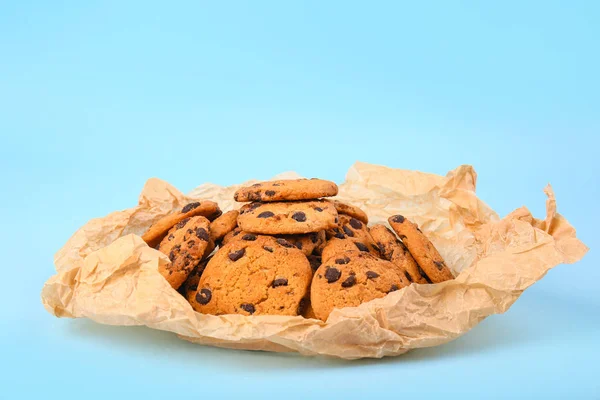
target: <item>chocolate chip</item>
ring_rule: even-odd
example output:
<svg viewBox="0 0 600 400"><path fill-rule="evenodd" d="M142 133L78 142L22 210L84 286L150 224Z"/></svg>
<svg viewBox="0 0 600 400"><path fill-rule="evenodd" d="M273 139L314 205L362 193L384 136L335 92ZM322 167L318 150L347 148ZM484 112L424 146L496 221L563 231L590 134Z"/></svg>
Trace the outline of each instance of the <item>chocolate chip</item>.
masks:
<svg viewBox="0 0 600 400"><path fill-rule="evenodd" d="M190 203L183 207L181 212L184 213L186 213L198 207L202 203L198 202L192 202L194 203Z"/></svg>
<svg viewBox="0 0 600 400"><path fill-rule="evenodd" d="M196 236L200 239L204 241L209 241L209 235L206 229L201 227L200 227L196 229Z"/></svg>
<svg viewBox="0 0 600 400"><path fill-rule="evenodd" d="M248 303L244 303L239 306L242 308L242 309L250 314L252 314L255 312L255 308L253 304Z"/></svg>
<svg viewBox="0 0 600 400"><path fill-rule="evenodd" d="M367 279L375 279L375 278L379 277L379 274L373 271L367 271L366 274Z"/></svg>
<svg viewBox="0 0 600 400"><path fill-rule="evenodd" d="M273 183L272 186L281 186L281 184L279 183Z"/></svg>
<svg viewBox="0 0 600 400"><path fill-rule="evenodd" d="M351 218L349 222L351 226L355 229L361 229L362 227L362 222L355 218Z"/></svg>
<svg viewBox="0 0 600 400"><path fill-rule="evenodd" d="M298 249L302 250L303 246L302 242L298 241L297 240L294 244Z"/></svg>
<svg viewBox="0 0 600 400"><path fill-rule="evenodd" d="M288 284L288 280L285 278L276 278L272 283L272 287L275 288L281 286L287 286Z"/></svg>
<svg viewBox="0 0 600 400"><path fill-rule="evenodd" d="M404 273L408 281L412 283L413 281L412 277L410 275L407 271L404 271Z"/></svg>
<svg viewBox="0 0 600 400"><path fill-rule="evenodd" d="M354 286L356 282L356 278L355 275L350 275L347 279L342 282L341 286L345 288L348 288Z"/></svg>
<svg viewBox="0 0 600 400"><path fill-rule="evenodd" d="M253 234L249 233L251 234L246 234L242 236L242 240L249 241L255 241L257 238L257 236Z"/></svg>
<svg viewBox="0 0 600 400"><path fill-rule="evenodd" d="M256 183L252 185L250 186L252 187L260 187L263 185L260 183Z"/></svg>
<svg viewBox="0 0 600 400"><path fill-rule="evenodd" d="M354 232L348 227L344 225L343 228L342 228L345 234L350 237L354 237Z"/></svg>
<svg viewBox="0 0 600 400"><path fill-rule="evenodd" d="M315 232L309 234L309 237L312 243L314 244L318 242L318 234Z"/></svg>
<svg viewBox="0 0 600 400"><path fill-rule="evenodd" d="M254 210L262 205L262 203L258 202L254 202L256 203L251 203L250 205L246 206L241 209L240 213L243 214L247 212L250 212Z"/></svg>
<svg viewBox="0 0 600 400"><path fill-rule="evenodd" d="M345 235L341 232L336 232L334 235L335 238L341 239L345 239Z"/></svg>
<svg viewBox="0 0 600 400"><path fill-rule="evenodd" d="M442 261L434 261L434 263L438 269L439 270L441 270L445 267L445 263Z"/></svg>
<svg viewBox="0 0 600 400"><path fill-rule="evenodd" d="M289 248L293 248L294 246L287 241L287 240L280 238L279 238L275 241L284 247Z"/></svg>
<svg viewBox="0 0 600 400"><path fill-rule="evenodd" d="M321 257L313 255L309 255L308 258L310 265L313 271L315 271L320 267L321 263Z"/></svg>
<svg viewBox="0 0 600 400"><path fill-rule="evenodd" d="M258 201L262 200L260 192L250 192L246 194L249 201Z"/></svg>
<svg viewBox="0 0 600 400"><path fill-rule="evenodd" d="M204 305L208 304L212 298L212 294L211 290L207 288L202 288L196 295L196 300L199 304Z"/></svg>
<svg viewBox="0 0 600 400"><path fill-rule="evenodd" d="M405 219L405 217L401 215L396 215L392 217L392 221L398 223L403 223Z"/></svg>
<svg viewBox="0 0 600 400"><path fill-rule="evenodd" d="M298 211L300 212L296 212L292 215L292 219L293 219L298 222L305 222L306 220L306 216L304 212Z"/></svg>
<svg viewBox="0 0 600 400"><path fill-rule="evenodd" d="M335 223L337 224L339 221L338 217L335 217L334 222Z"/></svg>
<svg viewBox="0 0 600 400"><path fill-rule="evenodd" d="M267 246L263 246L263 249L267 251L272 253L275 250L271 247Z"/></svg>
<svg viewBox="0 0 600 400"><path fill-rule="evenodd" d="M265 190L265 195L270 196L270 197L275 195L276 193L275 191L271 190L267 190L266 192Z"/></svg>
<svg viewBox="0 0 600 400"><path fill-rule="evenodd" d="M362 243L358 242L355 242L356 247L361 251L366 252L368 252L368 250L367 246Z"/></svg>
<svg viewBox="0 0 600 400"><path fill-rule="evenodd" d="M194 246L195 242L194 240L189 240L187 243L189 247L190 247Z"/></svg>
<svg viewBox="0 0 600 400"><path fill-rule="evenodd" d="M417 266L419 274L429 283L433 283L432 282L430 279L423 270L420 266Z"/></svg>
<svg viewBox="0 0 600 400"><path fill-rule="evenodd" d="M266 218L273 217L275 214L273 212L269 211L265 211L261 213L256 217L259 218Z"/></svg>
<svg viewBox="0 0 600 400"><path fill-rule="evenodd" d="M237 229L237 230L233 232L232 236L234 237L240 234L241 232L241 230Z"/></svg>
<svg viewBox="0 0 600 400"><path fill-rule="evenodd" d="M297 314L300 315L304 313L308 304L308 300L306 298L302 298L299 303L297 309Z"/></svg>
<svg viewBox="0 0 600 400"><path fill-rule="evenodd" d="M327 279L328 283L332 283L335 282L340 279L341 275L341 273L337 268L331 267L327 267L325 273L325 278Z"/></svg>
<svg viewBox="0 0 600 400"><path fill-rule="evenodd" d="M195 285L192 285L187 289L191 291L196 291L197 289L197 284L193 284Z"/></svg>
<svg viewBox="0 0 600 400"><path fill-rule="evenodd" d="M382 249L384 248L382 244L380 243L372 244L372 248L377 252L381 253L385 252Z"/></svg>
<svg viewBox="0 0 600 400"><path fill-rule="evenodd" d="M394 285L391 286L389 291L387 292L389 293L399 290L399 287L398 286L394 284Z"/></svg>
<svg viewBox="0 0 600 400"><path fill-rule="evenodd" d="M189 217L184 219L183 220L176 224L176 229L180 229L184 227L186 223L191 219Z"/></svg>
<svg viewBox="0 0 600 400"><path fill-rule="evenodd" d="M169 258L171 262L173 262L176 256L177 255L173 252L175 251L171 251L169 255Z"/></svg>
<svg viewBox="0 0 600 400"><path fill-rule="evenodd" d="M175 236L172 234L171 233L168 237L168 239L170 242L173 238L174 239Z"/></svg>
<svg viewBox="0 0 600 400"><path fill-rule="evenodd" d="M322 212L324 210L320 207L315 207L314 210L318 212Z"/></svg>
<svg viewBox="0 0 600 400"><path fill-rule="evenodd" d="M243 257L245 253L245 249L242 248L242 249L229 253L229 255L228 256L230 260L235 262L236 261Z"/></svg>
<svg viewBox="0 0 600 400"><path fill-rule="evenodd" d="M339 258L334 261L336 262L334 263L343 265L344 264L348 264L350 262L350 258L346 257L342 258Z"/></svg>

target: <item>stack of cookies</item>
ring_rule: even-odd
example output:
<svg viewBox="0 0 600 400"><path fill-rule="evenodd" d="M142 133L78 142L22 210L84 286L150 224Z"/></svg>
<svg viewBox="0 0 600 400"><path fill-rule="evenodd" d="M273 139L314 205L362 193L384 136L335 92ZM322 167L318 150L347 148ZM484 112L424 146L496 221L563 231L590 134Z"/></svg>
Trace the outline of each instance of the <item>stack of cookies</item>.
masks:
<svg viewBox="0 0 600 400"><path fill-rule="evenodd" d="M233 197L236 201L246 203L240 208L223 214L216 203L209 201L191 203L178 212L157 221L143 237L146 242L168 256L172 262L159 271L174 289L179 289L197 312L216 315L231 314L256 315L300 315L325 321L333 309L354 306L386 295L413 283L420 284L438 283L454 277L433 245L416 225L400 215L391 216L388 221L394 232L384 225L378 224L368 227L368 215L358 207L325 198L337 195L338 189L334 182L317 179L271 181L240 188Z"/></svg>

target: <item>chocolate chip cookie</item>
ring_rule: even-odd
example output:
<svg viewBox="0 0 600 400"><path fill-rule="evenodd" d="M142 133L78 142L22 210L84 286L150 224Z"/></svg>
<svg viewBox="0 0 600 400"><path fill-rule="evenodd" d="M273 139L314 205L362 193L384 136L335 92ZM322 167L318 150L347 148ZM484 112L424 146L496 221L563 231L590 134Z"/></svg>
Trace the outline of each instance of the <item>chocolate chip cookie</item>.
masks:
<svg viewBox="0 0 600 400"><path fill-rule="evenodd" d="M418 265L431 281L431 282L436 283L454 279L452 273L437 250L431 242L421 231L417 225L408 220L403 215L393 215L388 220L391 227L406 246Z"/></svg>
<svg viewBox="0 0 600 400"><path fill-rule="evenodd" d="M316 272L313 279L311 290L311 304L317 318L326 321L330 313L336 308L353 307L377 298L383 297L389 293L400 289L410 284L395 272L389 261L382 260L366 253L350 251L346 253L342 253L322 264Z"/></svg>
<svg viewBox="0 0 600 400"><path fill-rule="evenodd" d="M284 240L266 236L248 234L246 238L230 242L218 250L211 259L200 279L196 293L191 303L195 310L202 313L217 315L228 314L259 315L269 314L274 315L297 315L303 312L312 276L312 271L306 256L298 249Z"/></svg>
<svg viewBox="0 0 600 400"><path fill-rule="evenodd" d="M248 232L273 235L284 234L299 234L315 232L335 227L337 223L337 212L331 202L320 200L312 200L314 201L300 202L295 201L285 202L263 203L254 202L243 206L240 210L240 214L238 218L238 224L241 229Z"/></svg>
<svg viewBox="0 0 600 400"><path fill-rule="evenodd" d="M154 223L142 237L142 238L150 247L155 248L161 241L172 227L184 220L191 217L198 216L208 217L209 219L220 213L220 210L216 202L206 200L189 203L183 207L181 211L163 217Z"/></svg>
<svg viewBox="0 0 600 400"><path fill-rule="evenodd" d="M409 281L423 284L431 282L427 276L417 264L412 256L406 247L389 228L382 224L378 224L369 228L371 236L378 246L383 259L390 261L398 268L397 272L404 274Z"/></svg>
<svg viewBox="0 0 600 400"><path fill-rule="evenodd" d="M197 216L188 218L182 220L170 229L165 237L158 246L158 250L167 255L172 263L160 267L159 271L174 289L178 289L205 254L210 241L209 226L210 222L204 216Z"/></svg>
<svg viewBox="0 0 600 400"><path fill-rule="evenodd" d="M295 180L279 180L262 182L247 187L243 187L237 190L234 195L234 199L239 202L249 202L253 201L268 202L299 200L310 200L325 197L335 196L338 192L338 188L336 184L329 181L318 179L297 179Z"/></svg>
<svg viewBox="0 0 600 400"><path fill-rule="evenodd" d="M211 222L210 227L211 238L216 242L222 239L225 235L234 230L237 226L237 218L239 214L238 210L233 210L225 213L215 219Z"/></svg>
<svg viewBox="0 0 600 400"><path fill-rule="evenodd" d="M332 200L335 207L339 214L345 214L357 219L365 224L369 223L368 222L368 217L366 213L358 207L345 203L341 202L337 200Z"/></svg>

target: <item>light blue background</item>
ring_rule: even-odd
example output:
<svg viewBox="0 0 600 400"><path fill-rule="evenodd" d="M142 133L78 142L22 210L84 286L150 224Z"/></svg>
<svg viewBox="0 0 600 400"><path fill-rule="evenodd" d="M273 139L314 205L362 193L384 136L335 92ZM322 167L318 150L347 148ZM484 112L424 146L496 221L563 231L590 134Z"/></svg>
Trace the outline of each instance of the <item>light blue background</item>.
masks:
<svg viewBox="0 0 600 400"><path fill-rule="evenodd" d="M552 398L599 399L600 316L598 234L600 100L599 1L520 1L358 2L223 2L218 7L204 2L175 2L169 5L143 1L17 1L0 3L0 87L1 261L0 399L200 398L369 398ZM479 174L478 195L503 216L524 204L542 218L546 201L542 189L550 181L556 192L559 210L578 230L579 237L592 249L580 264L559 266L528 291L506 314L491 317L456 342L390 359L353 362L217 349L189 344L168 333L139 328L106 327L83 320L59 320L44 312L39 296L43 283L53 274L52 257L76 229L92 218L133 206L146 179L156 175L186 192L206 181L227 185L253 178L266 179L287 169L342 182L347 169L357 160L443 174L462 163L474 165Z"/></svg>

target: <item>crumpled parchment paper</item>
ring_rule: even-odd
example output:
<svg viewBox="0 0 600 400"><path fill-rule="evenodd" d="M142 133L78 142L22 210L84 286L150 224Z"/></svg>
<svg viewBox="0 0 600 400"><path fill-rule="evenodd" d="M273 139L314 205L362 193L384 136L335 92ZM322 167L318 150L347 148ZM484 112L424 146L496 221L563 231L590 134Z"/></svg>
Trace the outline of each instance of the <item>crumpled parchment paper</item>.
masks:
<svg viewBox="0 0 600 400"><path fill-rule="evenodd" d="M197 343L232 348L271 351L295 351L305 355L326 355L348 359L399 355L411 349L443 344L463 334L489 315L506 311L525 290L558 264L575 262L582 258L588 249L576 236L575 229L556 210L555 197L550 186L546 187L547 214L544 220L535 219L525 207L517 209L502 219L475 195L476 174L471 166L463 165L443 176L413 171L395 169L358 162L351 167L344 183L340 185L339 198L361 207L369 214L370 223L386 222L388 216L399 213L416 222L431 239L455 274L456 280L430 285L413 285L357 307L334 310L326 323L301 317L274 316L206 315L196 313L182 296L172 289L157 271L159 265L170 262L166 256L146 245L140 237L154 221L196 198L216 200L224 211L240 207L232 198L238 186L226 187L205 183L187 196L159 178L148 180L139 198L138 206L90 221L76 232L55 256L56 274L44 284L41 299L47 311L58 317L87 317L99 323L115 325L145 325L151 328L174 332L182 338ZM296 173L285 173L276 178L296 178Z"/></svg>

